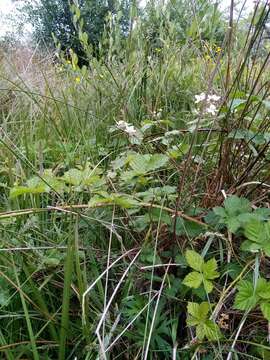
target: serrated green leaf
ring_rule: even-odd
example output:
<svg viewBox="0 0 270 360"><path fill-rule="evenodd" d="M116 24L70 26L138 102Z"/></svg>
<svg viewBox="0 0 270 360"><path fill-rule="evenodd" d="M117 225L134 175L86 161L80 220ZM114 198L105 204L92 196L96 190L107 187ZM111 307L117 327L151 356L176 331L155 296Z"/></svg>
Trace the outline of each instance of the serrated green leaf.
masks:
<svg viewBox="0 0 270 360"><path fill-rule="evenodd" d="M226 213L224 208L222 207L215 207L214 206L213 211L215 214L216 215L222 218L225 218L226 217Z"/></svg>
<svg viewBox="0 0 270 360"><path fill-rule="evenodd" d="M189 314L196 318L199 318L200 314L200 308L198 303L192 302L188 302L188 304L187 308L188 314Z"/></svg>
<svg viewBox="0 0 270 360"><path fill-rule="evenodd" d="M184 278L183 283L185 285L192 288L198 288L201 284L203 280L203 277L201 273L195 271L190 273Z"/></svg>
<svg viewBox="0 0 270 360"><path fill-rule="evenodd" d="M201 342L204 339L206 334L205 333L205 327L203 323L202 324L198 324L198 326L196 326L196 336Z"/></svg>
<svg viewBox="0 0 270 360"><path fill-rule="evenodd" d="M243 241L240 248L244 251L248 251L256 253L257 252L261 249L261 245L251 241L247 240L246 240L244 241Z"/></svg>
<svg viewBox="0 0 270 360"><path fill-rule="evenodd" d="M203 282L204 287L206 292L208 293L212 292L213 288L213 285L211 281L204 279Z"/></svg>
<svg viewBox="0 0 270 360"><path fill-rule="evenodd" d="M244 233L248 240L258 243L262 243L263 238L264 234L264 223L258 220L254 220L256 219L253 220L245 225Z"/></svg>
<svg viewBox="0 0 270 360"><path fill-rule="evenodd" d="M193 302L188 302L187 310L189 315L193 316L193 320L191 320L194 326L195 320L196 318L197 323L202 322L204 322L207 318L210 308L210 306L208 302L202 302L201 304Z"/></svg>
<svg viewBox="0 0 270 360"><path fill-rule="evenodd" d="M226 223L227 223L228 230L233 233L234 233L241 227L241 223L238 219L237 217L230 217L228 218Z"/></svg>
<svg viewBox="0 0 270 360"><path fill-rule="evenodd" d="M202 321L204 321L206 319L210 309L210 306L208 302L202 302L199 306L199 313L197 317L199 319Z"/></svg>
<svg viewBox="0 0 270 360"><path fill-rule="evenodd" d="M270 283L268 282L263 278L259 278L257 283L256 292L256 293L260 298L268 300L269 299L270 301Z"/></svg>
<svg viewBox="0 0 270 360"><path fill-rule="evenodd" d="M204 261L201 255L196 252L192 250L187 250L185 255L188 265L195 270L200 271L198 272L202 271L202 267L204 263Z"/></svg>
<svg viewBox="0 0 270 360"><path fill-rule="evenodd" d="M260 304L260 308L262 312L264 317L270 322L270 303L268 302L263 302Z"/></svg>
<svg viewBox="0 0 270 360"><path fill-rule="evenodd" d="M204 332L207 339L211 341L216 341L222 337L221 332L217 324L215 323L211 320L206 320L204 324Z"/></svg>
<svg viewBox="0 0 270 360"><path fill-rule="evenodd" d="M219 273L217 271L217 263L215 259L216 258L213 258L207 261L207 262L203 264L202 268L203 274L205 278L206 279L211 280L216 278L219 277Z"/></svg>
<svg viewBox="0 0 270 360"><path fill-rule="evenodd" d="M253 283L245 280L242 280L239 284L237 288L238 290L234 303L234 308L240 310L249 310L256 306L257 302L258 302L258 298L255 293Z"/></svg>
<svg viewBox="0 0 270 360"><path fill-rule="evenodd" d="M229 197L224 201L224 205L226 212L229 216L233 216L238 215L242 213L247 213L252 211L251 204L248 199L242 198L240 198L234 195L233 195Z"/></svg>

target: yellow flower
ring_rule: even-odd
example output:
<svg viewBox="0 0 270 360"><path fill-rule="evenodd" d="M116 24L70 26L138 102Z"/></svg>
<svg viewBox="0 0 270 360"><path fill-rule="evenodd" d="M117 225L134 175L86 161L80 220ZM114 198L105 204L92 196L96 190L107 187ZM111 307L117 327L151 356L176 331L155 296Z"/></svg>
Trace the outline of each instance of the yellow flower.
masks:
<svg viewBox="0 0 270 360"><path fill-rule="evenodd" d="M223 50L222 49L221 47L216 47L216 52L219 53Z"/></svg>
<svg viewBox="0 0 270 360"><path fill-rule="evenodd" d="M78 75L75 79L76 82L79 83L80 83L81 79Z"/></svg>

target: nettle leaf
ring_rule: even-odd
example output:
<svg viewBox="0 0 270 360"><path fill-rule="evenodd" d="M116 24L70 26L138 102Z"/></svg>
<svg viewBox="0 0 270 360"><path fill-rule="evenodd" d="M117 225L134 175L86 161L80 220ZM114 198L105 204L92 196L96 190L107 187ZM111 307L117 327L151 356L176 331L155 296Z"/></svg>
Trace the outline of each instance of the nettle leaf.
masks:
<svg viewBox="0 0 270 360"><path fill-rule="evenodd" d="M255 307L258 301L258 297L256 294L254 290L254 286L252 282L246 280L242 280L237 287L238 291L234 303L234 308L240 310L249 310Z"/></svg>
<svg viewBox="0 0 270 360"><path fill-rule="evenodd" d="M195 270L200 271L202 271L202 268L204 264L204 261L201 255L196 252L192 250L187 250L185 255L188 265Z"/></svg>
<svg viewBox="0 0 270 360"><path fill-rule="evenodd" d="M203 275L201 273L194 271L185 276L184 281L183 279L183 284L189 287L193 288L197 288L202 284L203 280Z"/></svg>

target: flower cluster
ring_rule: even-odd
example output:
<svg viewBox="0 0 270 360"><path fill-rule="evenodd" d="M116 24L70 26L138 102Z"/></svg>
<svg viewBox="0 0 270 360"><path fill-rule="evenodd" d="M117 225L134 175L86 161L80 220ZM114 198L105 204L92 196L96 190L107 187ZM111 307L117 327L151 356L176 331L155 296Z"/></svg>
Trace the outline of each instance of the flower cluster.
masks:
<svg viewBox="0 0 270 360"><path fill-rule="evenodd" d="M217 108L215 104L216 103L220 100L220 96L213 94L205 94L204 92L198 95L195 95L195 104L202 103L200 102L205 102L207 105L205 112L210 114L212 115L216 115L217 111Z"/></svg>
<svg viewBox="0 0 270 360"><path fill-rule="evenodd" d="M124 121L120 120L121 121L116 122L116 128L120 130L121 130L127 134L129 135L127 136L136 137L137 135L137 131L133 125L131 125Z"/></svg>

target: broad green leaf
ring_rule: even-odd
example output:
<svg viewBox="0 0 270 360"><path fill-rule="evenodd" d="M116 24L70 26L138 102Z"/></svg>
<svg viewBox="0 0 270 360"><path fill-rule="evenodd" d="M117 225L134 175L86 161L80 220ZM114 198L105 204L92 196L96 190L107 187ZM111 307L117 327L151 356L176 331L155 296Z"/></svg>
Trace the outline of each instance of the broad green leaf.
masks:
<svg viewBox="0 0 270 360"><path fill-rule="evenodd" d="M196 327L196 337L201 341L205 338L206 334L205 333L205 326L202 322L200 325L199 323Z"/></svg>
<svg viewBox="0 0 270 360"><path fill-rule="evenodd" d="M228 230L233 233L234 233L240 228L241 224L237 217L230 217L228 218L226 223L227 223Z"/></svg>
<svg viewBox="0 0 270 360"><path fill-rule="evenodd" d="M238 290L234 303L234 308L240 310L249 310L255 307L257 303L258 299L254 291L254 288L253 283L245 280L242 280L239 284L237 288Z"/></svg>
<svg viewBox="0 0 270 360"><path fill-rule="evenodd" d="M192 250L187 250L185 255L188 265L195 270L200 271L198 272L202 271L202 266L203 268L204 261L201 255L196 252Z"/></svg>
<svg viewBox="0 0 270 360"><path fill-rule="evenodd" d="M269 323L270 321L270 303L268 302L263 302L260 304L260 308L262 312L264 317L268 320Z"/></svg>
<svg viewBox="0 0 270 360"><path fill-rule="evenodd" d="M256 243L248 240L244 240L246 241L243 241L240 248L242 249L240 250L253 252L255 253L258 252L261 248L261 244Z"/></svg>
<svg viewBox="0 0 270 360"><path fill-rule="evenodd" d="M251 209L251 204L248 200L244 198L240 198L234 195L233 195L229 197L224 201L224 206L226 211L229 216L233 216L238 215L242 213L246 213L251 212L252 208Z"/></svg>
<svg viewBox="0 0 270 360"><path fill-rule="evenodd" d="M210 279L211 280L216 278L219 277L219 273L217 271L217 263L215 258L213 258L207 261L207 262L203 264L202 268L203 274L206 279Z"/></svg>
<svg viewBox="0 0 270 360"><path fill-rule="evenodd" d="M207 339L211 341L211 340L215 341L222 337L221 332L217 324L215 323L211 320L206 320L204 324L204 332Z"/></svg>
<svg viewBox="0 0 270 360"><path fill-rule="evenodd" d="M215 207L214 206L213 211L216 215L222 217L220 218L225 218L226 216L226 212L224 208L222 207Z"/></svg>
<svg viewBox="0 0 270 360"><path fill-rule="evenodd" d="M252 220L252 221L246 224L245 226L244 233L248 240L258 243L261 243L263 239L265 229L264 228L264 224L262 221L256 220Z"/></svg>
<svg viewBox="0 0 270 360"><path fill-rule="evenodd" d="M259 278L256 289L256 293L260 298L268 300L269 299L270 301L270 283L268 282L263 278Z"/></svg>
<svg viewBox="0 0 270 360"><path fill-rule="evenodd" d="M188 302L187 311L188 309L188 314L192 315L193 318L196 318L197 322L202 322L206 320L210 309L210 306L208 302L203 302L200 304L193 302Z"/></svg>
<svg viewBox="0 0 270 360"><path fill-rule="evenodd" d="M155 155L151 155L150 159L147 165L148 171L153 171L157 169L159 169L163 167L167 164L168 160L168 157L164 154L153 154Z"/></svg>
<svg viewBox="0 0 270 360"><path fill-rule="evenodd" d="M199 306L199 315L196 317L202 321L204 321L206 319L210 309L210 306L208 302L202 302Z"/></svg>
<svg viewBox="0 0 270 360"><path fill-rule="evenodd" d="M197 272L191 272L184 278L183 283L185 285L192 288L198 288L201 284L203 280L203 277L201 273Z"/></svg>
<svg viewBox="0 0 270 360"><path fill-rule="evenodd" d="M188 304L187 308L188 314L192 315L194 317L199 319L200 315L200 307L198 303L192 302L188 302Z"/></svg>

